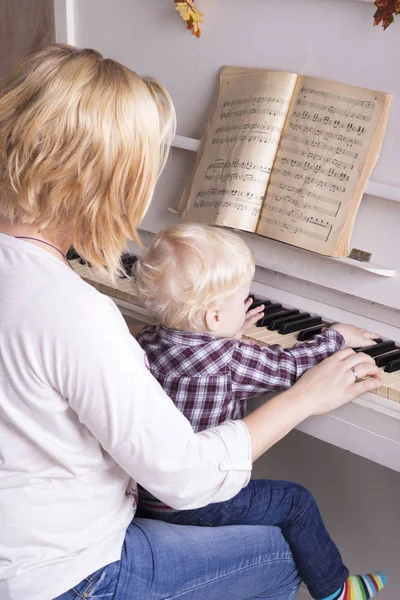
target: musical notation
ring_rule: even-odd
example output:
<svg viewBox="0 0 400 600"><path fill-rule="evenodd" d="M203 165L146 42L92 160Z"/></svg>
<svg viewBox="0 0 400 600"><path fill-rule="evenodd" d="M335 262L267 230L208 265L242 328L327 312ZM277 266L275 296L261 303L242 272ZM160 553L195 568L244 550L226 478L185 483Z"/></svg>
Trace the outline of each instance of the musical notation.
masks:
<svg viewBox="0 0 400 600"><path fill-rule="evenodd" d="M238 142L243 143L248 143L257 142L266 144L270 144L276 147L279 142L279 138L265 137L265 133L261 132L251 134L231 136L223 138L214 138L212 141L212 145L220 145L236 143Z"/></svg>
<svg viewBox="0 0 400 600"><path fill-rule="evenodd" d="M264 108L260 107L250 109L234 110L223 112L221 112L220 117L222 119L226 119L234 117L238 117L256 115L266 115L276 117L285 117L285 111L268 107Z"/></svg>
<svg viewBox="0 0 400 600"><path fill-rule="evenodd" d="M225 182L240 181L247 183L260 183L265 185L272 168L266 165L255 164L250 161L228 160L220 159L207 166L204 176L204 181L219 181L223 183Z"/></svg>
<svg viewBox="0 0 400 600"><path fill-rule="evenodd" d="M277 146L282 132L282 128L271 124L261 123L246 123L244 124L236 124L223 127L218 127L215 131L212 138L212 145L222 145L240 142L241 143L248 143L257 142L265 144L272 144Z"/></svg>
<svg viewBox="0 0 400 600"><path fill-rule="evenodd" d="M347 161L332 158L335 154L348 157L353 159L353 161L358 158L358 153L344 150L319 142L305 140L301 140L289 134L283 137L281 146L286 152L306 157L326 164L331 163L339 168L348 169L354 169L354 162L351 163ZM330 153L332 154L325 155L311 152L309 148L301 149L302 146L306 146ZM291 141L297 144L296 146L286 145L285 141Z"/></svg>
<svg viewBox="0 0 400 600"><path fill-rule="evenodd" d="M256 164L251 161L247 160L233 159L234 160L218 159L212 163L207 166L206 173L210 170L223 169L238 169L236 168L244 169L250 171L258 171L262 173L270 173L271 167L265 164Z"/></svg>
<svg viewBox="0 0 400 600"><path fill-rule="evenodd" d="M356 105L363 108L374 110L375 106L375 103L371 101L357 100L351 97L347 97L337 94L330 93L307 86L302 86L300 89L300 94L308 94L312 96L316 96L328 100L344 103L352 105Z"/></svg>
<svg viewBox="0 0 400 600"><path fill-rule="evenodd" d="M349 136L345 136L342 134L335 133L321 128L316 128L312 126L303 125L296 122L289 122L289 128L294 131L302 132L306 134L310 134L315 137L321 138L326 141L331 140L337 140L337 142L346 144L347 147L360 146L362 145L362 140Z"/></svg>
<svg viewBox="0 0 400 600"><path fill-rule="evenodd" d="M311 171L317 174L320 174L328 177L332 177L344 182L348 182L350 177L351 176L343 172L339 172L335 170L335 168L331 167L328 169L323 168L320 162L315 163L315 155L309 154L310 160L303 161L283 156L278 157L276 162L293 167L302 169L304 171ZM299 173L296 173L296 178L301 178L298 177ZM329 159L327 162L331 162Z"/></svg>
<svg viewBox="0 0 400 600"><path fill-rule="evenodd" d="M261 209L261 207L252 206L245 202L241 202L237 200L212 200L208 199L201 198L203 199L196 199L194 206L196 209L209 208L219 211L222 209L228 209L237 211L239 213L247 213L254 218L258 217Z"/></svg>
<svg viewBox="0 0 400 600"><path fill-rule="evenodd" d="M335 94L303 85L299 90L280 141L272 172L269 180L265 205L261 211L259 230L274 237L278 227L285 241L294 240L297 234L308 236L322 243L330 241L331 232L342 223L358 179L357 162L365 151L367 135L376 105L374 101ZM285 222L291 226L284 227ZM273 217L279 215L279 220Z"/></svg>
<svg viewBox="0 0 400 600"><path fill-rule="evenodd" d="M322 180L319 178L309 176L305 176L302 174L297 172L293 172L287 169L274 168L273 174L281 177L285 179L291 179L301 181L306 185L312 184L319 188L328 190L329 192L334 193L338 192L343 193L347 192L345 186L341 186L331 182ZM341 180L340 178L342 174L336 173L338 172L333 172L332 176L336 178ZM325 173L320 173L323 175Z"/></svg>
<svg viewBox="0 0 400 600"><path fill-rule="evenodd" d="M341 109L332 105L328 106L324 104L309 101L300 99L297 104L299 106L306 106L318 110L325 111L333 115L343 115L349 118L353 118L359 120L366 121L370 121L372 115L364 114L354 111L350 111L346 109Z"/></svg>
<svg viewBox="0 0 400 600"><path fill-rule="evenodd" d="M327 243L332 230L331 226L326 227L327 231L322 233L310 226L308 227L302 227L298 225L290 223L262 215L261 215L259 220L262 223L275 226L282 230L286 234L290 234L295 235L299 234L316 239L316 240ZM319 225L315 224L317 227Z"/></svg>
<svg viewBox="0 0 400 600"><path fill-rule="evenodd" d="M240 99L234 99L229 101L225 101L222 106L223 108L232 107L245 104L261 104L259 103L266 104L264 103L271 104L276 103L282 105L289 106L289 101L287 98L283 98L269 95L271 96L266 96L252 97Z"/></svg>
<svg viewBox="0 0 400 600"><path fill-rule="evenodd" d="M267 177L266 176L262 178L256 177L251 173L240 173L238 172L230 173L222 171L221 173L214 173L205 175L205 180L217 180L223 182L230 181L241 181L249 183L252 182L262 183L266 182ZM270 168L268 172L270 174Z"/></svg>
<svg viewBox="0 0 400 600"><path fill-rule="evenodd" d="M264 199L264 195L259 195L251 192L247 192L241 191L237 189L224 188L220 189L216 188L212 188L208 189L202 189L198 191L196 196L196 200L209 196L231 196L235 198L239 198L245 200L249 204L260 205Z"/></svg>
<svg viewBox="0 0 400 600"><path fill-rule="evenodd" d="M239 131L247 132L245 131L249 130L259 130L271 133L272 132L276 132L280 134L282 132L282 128L271 124L259 123L254 123L236 124L222 127L218 127L215 131L213 135L213 140L219 133L229 133Z"/></svg>
<svg viewBox="0 0 400 600"><path fill-rule="evenodd" d="M332 119L329 115L322 116L318 113L311 114L307 111L293 111L292 115L295 118L305 120L310 120L314 123L319 123L325 125L334 129L346 130L346 132L353 132L360 136L366 133L366 127L360 125L356 125L348 120L344 122L339 119Z"/></svg>
<svg viewBox="0 0 400 600"><path fill-rule="evenodd" d="M307 201L300 197L294 198L290 196L284 196L277 194L270 193L268 196L269 199L277 203L283 202L286 204L292 205L300 209L310 210L326 216L333 217L337 216L338 210L340 209L341 203L339 200L335 206L326 206L321 200L324 198L321 196L317 196L317 202L311 202Z"/></svg>
<svg viewBox="0 0 400 600"><path fill-rule="evenodd" d="M272 71L261 71L227 67L222 74L218 101L201 150L188 202L190 209L185 215L192 217L190 210L203 210L203 214L193 213L194 219L251 231L325 254L337 251L337 243L344 246L360 197L361 184L372 161L371 144L376 146L374 135L381 118L383 103L378 93L337 83ZM337 89L344 94L334 93Z"/></svg>

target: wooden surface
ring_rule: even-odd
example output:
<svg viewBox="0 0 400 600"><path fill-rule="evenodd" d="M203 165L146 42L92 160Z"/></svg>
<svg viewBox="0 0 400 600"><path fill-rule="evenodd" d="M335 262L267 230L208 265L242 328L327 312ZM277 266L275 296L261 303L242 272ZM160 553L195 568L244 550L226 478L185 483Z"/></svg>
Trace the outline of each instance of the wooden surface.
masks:
<svg viewBox="0 0 400 600"><path fill-rule="evenodd" d="M16 62L27 53L32 50L54 41L54 9L52 0L0 0L0 87L2 87Z"/></svg>

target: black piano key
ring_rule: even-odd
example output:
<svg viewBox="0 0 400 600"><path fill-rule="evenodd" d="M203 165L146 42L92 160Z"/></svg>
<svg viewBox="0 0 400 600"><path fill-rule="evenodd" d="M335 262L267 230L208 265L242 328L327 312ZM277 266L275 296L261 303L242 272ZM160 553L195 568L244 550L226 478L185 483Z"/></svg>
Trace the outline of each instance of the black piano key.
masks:
<svg viewBox="0 0 400 600"><path fill-rule="evenodd" d="M297 337L298 341L307 341L311 339L315 336L321 333L324 328L327 324L323 323L322 324L300 331Z"/></svg>
<svg viewBox="0 0 400 600"><path fill-rule="evenodd" d="M271 304L267 306L266 307L264 311L264 316L260 318L260 319L256 324L257 327L265 327L268 323L269 322L268 317L277 313L282 312L282 305L277 303L275 304Z"/></svg>
<svg viewBox="0 0 400 600"><path fill-rule="evenodd" d="M127 253L123 253L121 257L121 265L123 269L124 273L122 273L118 276L122 279L126 278L128 276L130 277L132 273L132 269L134 264L135 264L138 259L139 258L135 255Z"/></svg>
<svg viewBox="0 0 400 600"><path fill-rule="evenodd" d="M296 332L322 323L322 317L309 317L311 318L297 320L290 323L285 324L279 329L279 333L283 335Z"/></svg>
<svg viewBox="0 0 400 600"><path fill-rule="evenodd" d="M395 351L376 357L375 361L377 366L380 368L385 366L392 362L392 361L400 359L400 351Z"/></svg>
<svg viewBox="0 0 400 600"><path fill-rule="evenodd" d="M265 309L264 314L266 316L273 313L280 312L282 309L282 305L278 303L274 303L267 305Z"/></svg>
<svg viewBox="0 0 400 600"><path fill-rule="evenodd" d="M398 359L396 360L391 362L386 366L384 370L389 373L391 373L400 370L400 359Z"/></svg>
<svg viewBox="0 0 400 600"><path fill-rule="evenodd" d="M278 318L277 314L274 319L267 328L272 331L281 329L279 328L286 323L295 321L301 319L305 319L310 317L310 313L302 313L298 310L291 311L287 311L288 314L283 316ZM290 315L289 313L294 313Z"/></svg>
<svg viewBox="0 0 400 600"><path fill-rule="evenodd" d="M76 251L73 246L71 246L67 253L66 258L67 256L67 260L72 261L72 260L80 258L80 256Z"/></svg>
<svg viewBox="0 0 400 600"><path fill-rule="evenodd" d="M268 306L272 304L271 301L266 300L262 300L256 299L258 300L252 301L254 302L250 305L249 310L251 310L258 307L262 305L267 306Z"/></svg>
<svg viewBox="0 0 400 600"><path fill-rule="evenodd" d="M292 314L297 314L300 312L297 310L279 310L278 312L267 315L264 316L262 320L263 320L263 327L268 327L269 330L270 328L270 324L275 320L290 316Z"/></svg>
<svg viewBox="0 0 400 600"><path fill-rule="evenodd" d="M391 351L396 349L395 341L385 341L383 342L374 344L367 347L354 349L357 352L362 352L372 357L375 357L380 355Z"/></svg>

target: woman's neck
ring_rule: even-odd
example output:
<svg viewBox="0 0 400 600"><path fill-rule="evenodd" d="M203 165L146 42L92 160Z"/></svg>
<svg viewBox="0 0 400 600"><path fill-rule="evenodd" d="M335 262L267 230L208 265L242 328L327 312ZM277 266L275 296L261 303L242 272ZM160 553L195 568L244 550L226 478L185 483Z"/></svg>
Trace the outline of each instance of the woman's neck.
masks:
<svg viewBox="0 0 400 600"><path fill-rule="evenodd" d="M12 223L6 219L0 217L0 233L15 237L32 238L37 238L35 239L26 239L26 242L36 245L53 255L62 260L60 253L66 255L71 245L66 235L61 233L49 235L44 231L39 231L37 226L32 225ZM46 244L41 243L39 240L46 242L53 245L57 250Z"/></svg>

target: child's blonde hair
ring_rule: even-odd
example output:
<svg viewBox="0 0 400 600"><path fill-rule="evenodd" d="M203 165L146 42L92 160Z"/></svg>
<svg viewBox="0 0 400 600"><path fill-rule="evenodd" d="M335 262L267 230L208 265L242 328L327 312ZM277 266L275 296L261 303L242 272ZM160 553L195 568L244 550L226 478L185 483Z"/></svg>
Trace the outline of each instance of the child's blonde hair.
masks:
<svg viewBox="0 0 400 600"><path fill-rule="evenodd" d="M151 314L164 325L173 329L202 330L204 315L207 310L229 300L241 286L253 278L255 269L253 256L249 248L239 236L229 231L198 224L183 223L166 229L158 233L137 263L135 269L135 284L136 292Z"/></svg>
<svg viewBox="0 0 400 600"><path fill-rule="evenodd" d="M111 275L117 270L121 254L129 238L138 242L137 228L150 202L158 176L164 164L175 126L175 113L169 94L157 81L138 75L114 60L106 59L96 51L55 44L29 54L17 64L0 97L0 216L17 223L35 225L47 234L64 230L80 255L97 268L106 265Z"/></svg>

